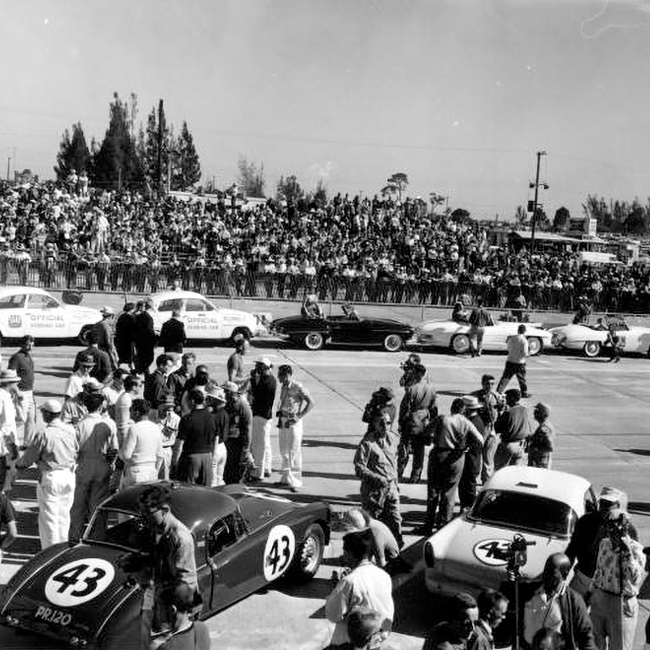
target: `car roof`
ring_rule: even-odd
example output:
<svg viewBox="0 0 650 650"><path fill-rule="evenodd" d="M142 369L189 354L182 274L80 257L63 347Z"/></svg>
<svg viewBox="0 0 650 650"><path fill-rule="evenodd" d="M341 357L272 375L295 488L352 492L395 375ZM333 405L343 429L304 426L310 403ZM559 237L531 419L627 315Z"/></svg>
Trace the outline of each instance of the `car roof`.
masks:
<svg viewBox="0 0 650 650"><path fill-rule="evenodd" d="M28 293L35 294L51 296L50 293L40 288L27 286L11 286L0 288L0 296Z"/></svg>
<svg viewBox="0 0 650 650"><path fill-rule="evenodd" d="M157 481L159 482L138 484L119 491L102 503L102 507L139 513L139 497L145 490L153 485L165 486L171 489L171 510L173 515L184 523L190 531L195 532L210 524L215 520L223 517L237 510L237 503L235 499L219 489L210 488L172 481Z"/></svg>
<svg viewBox="0 0 650 650"><path fill-rule="evenodd" d="M584 501L584 495L591 485L588 480L580 476L560 471L523 466L510 466L497 471L484 487L486 489L509 491L535 495L568 504L576 511L582 510Z"/></svg>
<svg viewBox="0 0 650 650"><path fill-rule="evenodd" d="M153 301L160 302L165 300L182 299L193 298L207 300L207 298L199 293L182 290L168 290L159 292L150 295L150 299Z"/></svg>

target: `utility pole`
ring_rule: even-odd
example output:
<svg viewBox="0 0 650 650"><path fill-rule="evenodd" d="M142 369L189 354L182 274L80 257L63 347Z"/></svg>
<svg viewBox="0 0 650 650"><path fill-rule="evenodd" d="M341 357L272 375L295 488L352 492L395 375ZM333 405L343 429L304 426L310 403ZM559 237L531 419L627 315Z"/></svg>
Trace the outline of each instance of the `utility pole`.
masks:
<svg viewBox="0 0 650 650"><path fill-rule="evenodd" d="M7 163L7 181L11 180L10 179L10 168L11 158L12 157L8 156Z"/></svg>
<svg viewBox="0 0 650 650"><path fill-rule="evenodd" d="M157 168L157 189L159 195L162 188L162 158L163 136L164 131L163 118L163 100L160 98L158 113L158 145Z"/></svg>
<svg viewBox="0 0 650 650"><path fill-rule="evenodd" d="M536 173L536 177L535 182L529 184L529 188L534 188L534 199L532 203L532 223L531 234L530 255L534 255L535 243L535 235L537 214L538 202L538 192L540 185L544 187L544 189L549 189L549 185L545 182L540 183L539 179L540 171L541 157L547 155L545 151L538 151L536 154L537 158ZM529 200L529 208L531 203Z"/></svg>

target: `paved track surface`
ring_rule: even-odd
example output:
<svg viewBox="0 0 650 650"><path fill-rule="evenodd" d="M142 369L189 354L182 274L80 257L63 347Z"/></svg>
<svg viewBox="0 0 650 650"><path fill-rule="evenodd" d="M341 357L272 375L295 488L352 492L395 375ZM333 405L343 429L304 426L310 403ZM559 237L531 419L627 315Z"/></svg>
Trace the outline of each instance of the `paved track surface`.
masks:
<svg viewBox="0 0 650 650"><path fill-rule="evenodd" d="M650 396L648 392L649 360L641 358L626 358L616 367L601 360L550 354L529 360L530 408L540 399L550 404L558 438L553 468L585 475L598 490L602 485L615 485L629 493L630 508L644 544L650 544L650 483L647 479L650 466ZM250 352L251 361L257 353L270 356L274 364L293 363L296 378L307 386L316 401L316 409L306 418L304 449L305 489L291 498L302 502L321 498L329 501L337 513L358 500L358 482L353 473L352 459L363 430L360 420L362 408L372 391L383 385L398 390L399 364L407 353L390 354L378 351L334 350L311 352L289 348L271 340L257 340ZM302 587L279 586L250 597L208 621L214 648L229 650L260 648L281 650L323 648L332 630L324 617L323 602L330 590L328 579L340 556L340 533L328 549L324 564L313 582ZM385 647L395 650L420 649L425 632L440 615L445 604L426 595L421 578L421 539L407 535L406 556L417 562L414 572L395 581L396 616L395 633ZM504 364L504 356L488 354L474 360L444 354L424 353L423 358L438 391L441 412L447 412L453 398L478 388L481 374L490 372L498 376ZM0 582L4 583L22 562L38 550L34 473L27 472L15 488L21 537L0 569ZM76 347L54 346L35 349L37 402L61 395ZM407 533L422 522L425 499L425 485L403 485L402 506ZM202 347L194 350L218 380L224 377L226 360L231 351L228 347ZM9 631L0 629L0 648L47 648L48 644L29 636L16 637ZM643 600L635 648L641 648L643 626L648 613L648 602ZM277 474L263 487L273 490ZM106 300L116 307L120 301ZM92 302L103 303L96 295Z"/></svg>

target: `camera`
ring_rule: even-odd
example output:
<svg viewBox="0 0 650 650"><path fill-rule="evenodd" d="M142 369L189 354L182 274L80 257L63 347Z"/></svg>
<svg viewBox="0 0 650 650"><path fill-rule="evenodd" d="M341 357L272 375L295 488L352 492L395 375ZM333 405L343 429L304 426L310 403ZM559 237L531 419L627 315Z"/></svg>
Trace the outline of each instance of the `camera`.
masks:
<svg viewBox="0 0 650 650"><path fill-rule="evenodd" d="M527 547L537 544L535 541L529 541L520 535L515 535L506 552L507 563L506 568L509 580L517 580L519 577L519 569L527 564Z"/></svg>

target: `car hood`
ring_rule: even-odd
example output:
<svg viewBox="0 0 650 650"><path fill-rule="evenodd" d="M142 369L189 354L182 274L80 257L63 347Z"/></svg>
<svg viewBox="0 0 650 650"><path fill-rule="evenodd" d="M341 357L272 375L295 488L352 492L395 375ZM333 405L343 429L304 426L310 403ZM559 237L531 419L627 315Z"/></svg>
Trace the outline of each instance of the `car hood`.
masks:
<svg viewBox="0 0 650 650"><path fill-rule="evenodd" d="M502 581L506 580L507 548L517 531L473 522L463 517L454 520L431 537L429 541L433 545L438 570L442 572L441 580L445 579L477 588L493 588L498 589ZM545 562L549 554L564 551L568 543L568 539L547 536L526 532L520 532L527 541L535 543L527 548L528 560L525 566L521 568L522 580L533 581L539 579Z"/></svg>
<svg viewBox="0 0 650 650"><path fill-rule="evenodd" d="M66 311L72 319L86 322L87 321L92 323L101 321L103 317L100 311L90 307L78 306L64 305Z"/></svg>
<svg viewBox="0 0 650 650"><path fill-rule="evenodd" d="M101 632L109 619L113 619L119 610L138 599L141 592L138 586L127 583L127 576L116 564L117 557L126 554L123 549L83 544L70 547L66 544L53 547L39 554L17 573L7 587L0 612L3 622L10 616L14 621L14 625L51 637L67 640L76 635L90 641Z"/></svg>

